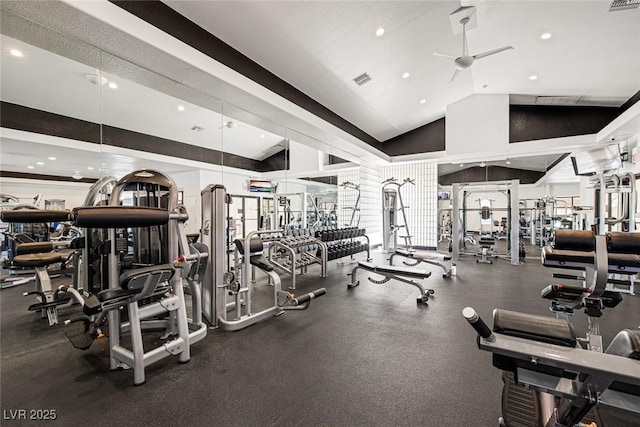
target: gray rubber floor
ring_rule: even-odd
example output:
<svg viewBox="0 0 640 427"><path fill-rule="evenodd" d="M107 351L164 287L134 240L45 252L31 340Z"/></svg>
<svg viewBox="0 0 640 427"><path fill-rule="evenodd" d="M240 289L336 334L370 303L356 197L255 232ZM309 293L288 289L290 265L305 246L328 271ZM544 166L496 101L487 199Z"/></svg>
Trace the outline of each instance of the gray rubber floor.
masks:
<svg viewBox="0 0 640 427"><path fill-rule="evenodd" d="M32 288L32 284L1 290L1 392L2 426L45 424L31 420L15 420L16 410L25 409L27 415L44 415L29 410L55 410L56 419L46 424L66 426L81 425L104 426L124 425L183 426L210 425L258 426L281 425L347 426L495 426L500 413L501 373L491 366L491 354L476 349L475 334L462 317L462 308L471 304L487 321L496 307L550 316L547 301L540 299L540 290L552 281L551 270L543 268L538 261L530 260L518 267L499 259L492 265L477 264L471 256L458 262L456 278L443 279L439 267L432 267L433 275L424 284L436 291L428 306L416 305L417 288L393 281L380 285L366 281L367 273L359 272L360 286L347 290L349 267L330 262L328 278L320 278L317 266L298 278L299 293L326 286L328 294L313 302L309 310L290 312L237 332L209 331L208 337L193 346L191 362L182 365L169 358L147 368L147 384L134 388L131 371L109 371L106 340L97 341L88 352L74 349L64 335L63 326L48 327L47 322L25 308L34 301L21 294ZM640 326L640 296L627 296L618 307L607 311L600 324L606 345L620 329ZM623 417L609 418L608 426L640 425L638 418ZM584 334L586 319L581 313L572 319L577 331ZM79 308L71 307L60 311L61 319L70 318ZM375 261L384 262L384 254L374 253ZM284 286L290 280L283 275Z"/></svg>

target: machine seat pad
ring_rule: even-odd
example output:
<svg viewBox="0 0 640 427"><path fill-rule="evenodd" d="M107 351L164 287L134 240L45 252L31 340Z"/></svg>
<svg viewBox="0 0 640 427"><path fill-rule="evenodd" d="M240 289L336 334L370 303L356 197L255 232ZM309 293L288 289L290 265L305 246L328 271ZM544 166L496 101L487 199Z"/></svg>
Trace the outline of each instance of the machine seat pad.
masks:
<svg viewBox="0 0 640 427"><path fill-rule="evenodd" d="M250 264L268 272L273 271L274 269L273 265L271 265L266 257L262 254L258 255L254 255L250 256Z"/></svg>
<svg viewBox="0 0 640 427"><path fill-rule="evenodd" d="M605 353L617 355L624 357L628 357L636 360L640 360L640 330L634 330L626 329L621 331L616 335L607 349Z"/></svg>
<svg viewBox="0 0 640 427"><path fill-rule="evenodd" d="M115 289L107 289L98 293L97 297L101 303L111 300L131 296L137 294L139 290Z"/></svg>
<svg viewBox="0 0 640 427"><path fill-rule="evenodd" d="M548 267L562 268L562 265L555 264L568 262L585 264L586 265L594 265L594 252L589 252L566 250L561 250L555 249L549 246L544 246L543 264ZM612 253L608 253L609 272L618 272L627 268L640 269L640 255L636 254ZM568 268L577 268L574 266Z"/></svg>
<svg viewBox="0 0 640 427"><path fill-rule="evenodd" d="M13 258L13 265L20 267L32 267L30 268L44 267L55 263L62 262L64 259L62 255L58 253L49 252L47 253L34 253L22 255L19 255Z"/></svg>
<svg viewBox="0 0 640 427"><path fill-rule="evenodd" d="M588 252L584 251L566 250L559 250L549 246L544 246L543 263L544 265L550 267L562 268L562 265L557 265L554 263L564 263L568 262L577 263L582 263L586 265L594 265L594 257L595 253L592 251ZM577 267L569 267L573 269ZM553 262L550 264L547 262Z"/></svg>
<svg viewBox="0 0 640 427"><path fill-rule="evenodd" d="M564 300L577 301L581 298L584 293L589 291L582 286L558 284L551 284L544 288L541 293L541 297L545 299L555 300L558 299Z"/></svg>
<svg viewBox="0 0 640 427"><path fill-rule="evenodd" d="M495 244L495 240L493 237L481 236L479 240L479 245L482 246L492 246Z"/></svg>
<svg viewBox="0 0 640 427"><path fill-rule="evenodd" d="M21 243L17 246L16 251L16 255L22 255L36 253L47 253L53 251L53 246L52 242L29 242L27 243Z"/></svg>
<svg viewBox="0 0 640 427"><path fill-rule="evenodd" d="M119 276L120 284L122 289L129 290L141 291L145 285L148 275L153 275L152 280L156 283L150 291L152 291L159 284L170 280L175 272L175 269L172 264L163 264L149 267L139 268L126 271Z"/></svg>
<svg viewBox="0 0 640 427"><path fill-rule="evenodd" d="M576 337L575 332L571 324L565 320L504 310L496 309L494 312L494 332L517 337L534 340L551 344L569 347L576 347Z"/></svg>
<svg viewBox="0 0 640 427"><path fill-rule="evenodd" d="M400 267L381 265L376 265L372 263L364 262L359 262L358 266L366 270L383 274L394 274L399 276L415 278L422 279L430 277L432 271L428 270L420 270L413 268Z"/></svg>
<svg viewBox="0 0 640 427"><path fill-rule="evenodd" d="M608 256L609 270L623 270L626 268L640 269L640 254L624 253L609 253ZM624 272L621 273L624 274Z"/></svg>

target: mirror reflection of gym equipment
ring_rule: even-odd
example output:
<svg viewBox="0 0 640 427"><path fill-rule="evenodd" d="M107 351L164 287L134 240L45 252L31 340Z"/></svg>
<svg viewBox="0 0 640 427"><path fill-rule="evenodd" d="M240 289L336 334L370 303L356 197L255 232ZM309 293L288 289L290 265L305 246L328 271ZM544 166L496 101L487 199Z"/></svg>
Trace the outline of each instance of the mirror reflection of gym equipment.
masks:
<svg viewBox="0 0 640 427"><path fill-rule="evenodd" d="M600 174L592 179L591 183L595 191L595 212L596 216L594 220L599 233L604 233L608 231L617 231L634 232L636 228L637 196L636 181L635 175L631 173L627 173L622 175L610 174Z"/></svg>
<svg viewBox="0 0 640 427"><path fill-rule="evenodd" d="M415 186L415 180L408 178L401 182L392 177L384 181L382 186L383 206L383 251L387 253L392 253L399 248L397 241L399 237L404 240L404 244L400 246L407 249L412 247L411 235L409 229L406 215L406 211L409 207L404 205L400 188L409 183ZM398 232L403 228L405 234L398 236Z"/></svg>

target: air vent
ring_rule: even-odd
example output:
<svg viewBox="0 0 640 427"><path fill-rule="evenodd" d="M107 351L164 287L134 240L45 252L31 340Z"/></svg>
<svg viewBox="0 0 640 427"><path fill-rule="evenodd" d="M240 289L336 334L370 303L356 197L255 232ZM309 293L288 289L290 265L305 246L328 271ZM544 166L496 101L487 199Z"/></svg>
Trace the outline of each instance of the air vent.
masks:
<svg viewBox="0 0 640 427"><path fill-rule="evenodd" d="M576 105L581 97L577 96L537 96L534 104L549 105Z"/></svg>
<svg viewBox="0 0 640 427"><path fill-rule="evenodd" d="M371 79L371 77L366 73L364 73L360 75L353 79L354 82L360 86L361 86L370 81Z"/></svg>
<svg viewBox="0 0 640 427"><path fill-rule="evenodd" d="M629 9L636 8L640 6L640 0L614 0L611 4L609 11L615 11Z"/></svg>

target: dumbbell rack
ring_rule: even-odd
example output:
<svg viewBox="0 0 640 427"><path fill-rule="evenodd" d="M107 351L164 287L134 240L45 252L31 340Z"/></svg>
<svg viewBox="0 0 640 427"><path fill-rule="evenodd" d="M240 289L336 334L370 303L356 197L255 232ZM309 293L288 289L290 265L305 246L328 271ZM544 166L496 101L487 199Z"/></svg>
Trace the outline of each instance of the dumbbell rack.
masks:
<svg viewBox="0 0 640 427"><path fill-rule="evenodd" d="M347 256L351 256L361 252L367 251L367 261L370 260L369 238L366 234L366 230L358 227L348 227L346 228L325 230L316 232L316 238L323 242L331 242L326 244L327 248L327 259L332 260L339 259ZM366 243L356 240L359 238L366 238Z"/></svg>
<svg viewBox="0 0 640 427"><path fill-rule="evenodd" d="M289 289L296 289L296 278L297 270L300 269L299 275L307 272L308 266L315 264L320 264L321 268L321 277L327 277L327 245L314 237L307 235L299 236L285 236L271 242L269 246L269 260L274 265L292 275L292 283ZM317 249L317 253L311 252Z"/></svg>

